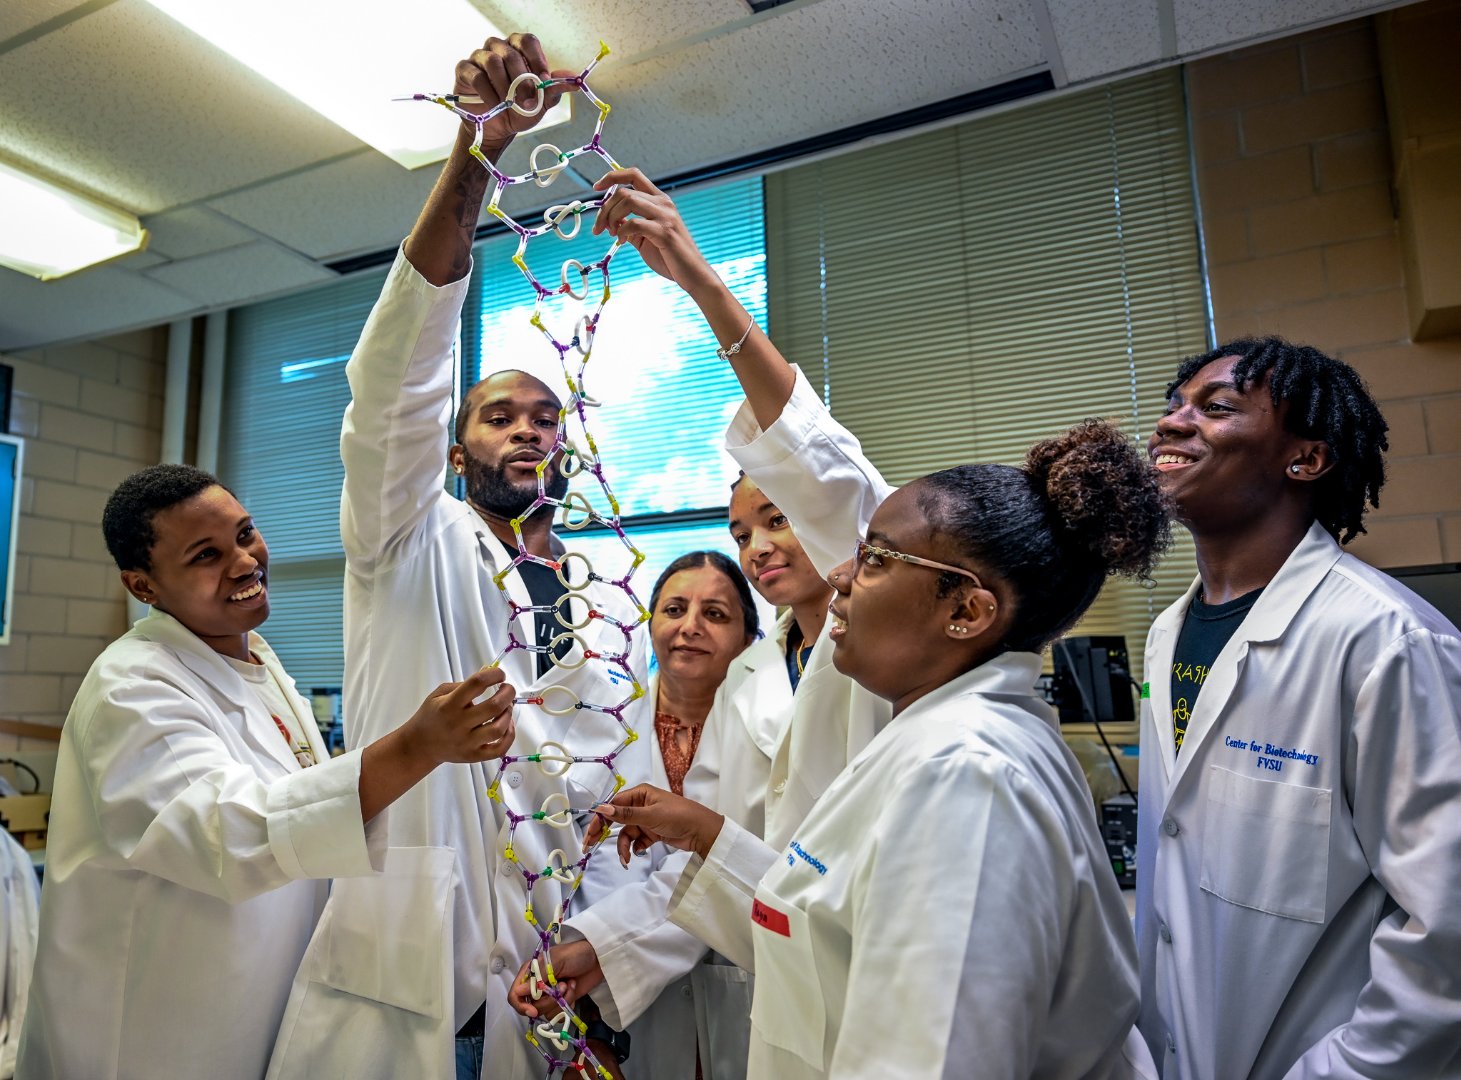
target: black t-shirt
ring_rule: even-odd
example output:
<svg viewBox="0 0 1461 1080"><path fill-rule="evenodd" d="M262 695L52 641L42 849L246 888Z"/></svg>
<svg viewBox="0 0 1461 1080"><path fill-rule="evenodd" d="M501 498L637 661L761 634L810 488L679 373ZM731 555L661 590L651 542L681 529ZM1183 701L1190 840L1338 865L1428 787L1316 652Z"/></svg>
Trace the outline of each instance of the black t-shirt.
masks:
<svg viewBox="0 0 1461 1080"><path fill-rule="evenodd" d="M1200 595L1194 597L1184 619L1175 650L1171 678L1172 717L1176 746L1180 750L1193 709L1213 663L1262 593L1260 588L1223 604L1209 605L1203 602Z"/></svg>
<svg viewBox="0 0 1461 1080"><path fill-rule="evenodd" d="M533 605L539 607L553 605L567 591L553 569L527 559L516 566ZM558 635L568 632L567 628L560 624L553 612L535 612L536 640L531 643L546 649ZM535 653L537 675L541 677L549 671L554 663L567 655L571 646L571 640L562 641L552 655L546 651ZM499 540L510 559L518 557L518 549Z"/></svg>

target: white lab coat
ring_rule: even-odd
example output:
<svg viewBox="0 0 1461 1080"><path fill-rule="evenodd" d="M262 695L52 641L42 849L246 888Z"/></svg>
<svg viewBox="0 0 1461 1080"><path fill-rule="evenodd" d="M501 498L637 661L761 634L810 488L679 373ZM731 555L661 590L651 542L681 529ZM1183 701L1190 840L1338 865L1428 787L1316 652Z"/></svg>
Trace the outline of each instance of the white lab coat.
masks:
<svg viewBox="0 0 1461 1080"><path fill-rule="evenodd" d="M1033 692L1042 661L1034 654L1010 652L929 693L890 722L831 785L780 855L728 822L707 859L694 858L676 893L671 918L688 927L711 932L737 922L735 932L709 943L756 971L749 1075L787 1080L821 1077L1113 1077L1133 1074L1127 1046L1144 1058L1144 1048L1129 1038L1138 1007L1135 950L1122 895L1111 873L1081 768L1061 739L1055 715Z"/></svg>
<svg viewBox="0 0 1461 1080"><path fill-rule="evenodd" d="M56 767L36 964L17 1070L23 1080L257 1078L264 1072L298 963L325 898L325 878L369 874L382 863L385 814L363 827L359 799L360 753L328 759L307 703L290 693L296 717L321 763L302 770L261 700L224 659L169 615L155 610L102 652L81 684L64 727ZM293 685L264 640L254 633L249 644L283 688Z"/></svg>
<svg viewBox="0 0 1461 1080"><path fill-rule="evenodd" d="M271 1077L442 1078L454 1077L454 1034L486 1000L485 1058L493 1080L517 1080L542 1073L541 1059L525 1039L526 1023L505 1002L512 980L539 940L524 916L528 895L521 873L504 857L508 819L487 793L499 770L495 763L444 765L392 806L390 851L384 876L336 885L296 982L270 1073ZM345 477L340 523L346 556L344 709L348 743L363 746L397 726L436 685L465 678L499 655L507 642L509 611L492 579L509 557L476 512L443 490L451 416L456 329L469 278L434 288L399 254L347 368L352 394L340 438ZM578 754L607 754L622 740L622 731L609 715L580 709L560 718L533 706L517 706L514 754L531 754L550 739ZM611 789L612 776L600 766L577 765L558 778L525 761L507 769L499 788L518 812L537 811L549 795L563 791L576 811L590 807ZM517 649L502 660L508 679L522 695L560 684L593 704L626 701L632 687L600 660L537 677L534 654ZM514 850L524 866L543 868L556 848L575 858L582 833L530 823L518 829ZM638 616L621 590L592 583L584 594L595 607L629 623ZM619 631L598 618L579 631L593 651L618 655L625 645ZM631 785L647 777L650 740L642 738L618 758L618 767ZM533 890L535 916L546 926L568 888L545 878ZM642 733L653 727L648 696L625 709L627 723ZM629 663L644 684L647 632L635 632ZM614 861L607 856L593 860L577 905L590 900L598 868ZM506 577L509 593L520 606L532 603L516 571ZM532 613L519 617L519 640L533 641ZM616 577L629 567L625 565L596 567Z"/></svg>
<svg viewBox="0 0 1461 1080"><path fill-rule="evenodd" d="M568 922L566 934L592 942L605 975L605 985L592 994L609 1024L629 1029L632 1038L629 1070L636 1080L683 1080L693 1076L698 1045L704 1080L744 1079L752 986L747 972L710 955L701 941L667 921L668 900L688 856L656 846L649 851L653 874L605 897ZM705 721L704 733L684 786L685 796L714 808L759 835L764 827L765 798L771 762L791 722L792 693L783 651L793 615L786 612L771 635L758 640L733 659ZM656 738L651 783L669 787Z"/></svg>
<svg viewBox="0 0 1461 1080"><path fill-rule="evenodd" d="M743 403L726 433L726 448L753 481L788 518L805 553L822 576L851 557L855 541L862 538L874 511L893 490L864 456L857 439L831 416L819 395L796 368L793 394L770 429L761 430L748 404ZM796 695L793 721L772 762L766 801L765 841L774 848L783 847L834 778L857 756L891 715L891 706L837 671L832 662L834 647L825 627L808 658Z"/></svg>
<svg viewBox="0 0 1461 1080"><path fill-rule="evenodd" d="M1367 1077L1401 1079L1461 1075L1461 669L1461 646L1455 626L1392 578L1348 556L1317 523L1294 550L1212 666L1176 756L1171 717L1170 674L1183 616L1198 585L1157 619L1145 649L1150 693L1142 708L1137 921L1143 980L1142 1028L1168 1079Z"/></svg>
<svg viewBox="0 0 1461 1080"><path fill-rule="evenodd" d="M783 670L786 623L782 622L774 645L769 639L752 645L732 667L706 723L722 737L702 747L686 779L685 795L715 808L776 848L784 845L823 791L890 716L891 707L838 672L831 662L833 648L825 626L809 656L788 716L789 683ZM665 912L688 855L656 853L653 875L643 888L613 896L570 920L569 929L592 940L606 977L606 988L594 993L608 1022L619 1026L640 1016L665 989L690 970L707 1080L742 1075L752 983L746 971L730 963L700 963L706 952L702 941L665 921ZM743 403L726 434L726 447L746 472L789 519L806 554L822 575L846 559L889 488L862 454L856 439L830 416L819 397L798 370L792 396L772 429L762 432L749 406ZM737 930L746 918L742 913L734 918Z"/></svg>
<svg viewBox="0 0 1461 1080"><path fill-rule="evenodd" d="M14 1075L23 1022L28 1005L36 948L38 940L40 886L31 856L7 830L0 832L0 880L3 884L3 910L0 914L0 997L0 1080L7 1080Z"/></svg>

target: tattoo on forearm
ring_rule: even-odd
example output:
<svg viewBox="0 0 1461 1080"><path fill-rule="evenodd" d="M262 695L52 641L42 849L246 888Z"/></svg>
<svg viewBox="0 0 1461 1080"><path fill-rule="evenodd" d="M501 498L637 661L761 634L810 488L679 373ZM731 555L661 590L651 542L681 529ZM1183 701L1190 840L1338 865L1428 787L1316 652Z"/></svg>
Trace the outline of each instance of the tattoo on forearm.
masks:
<svg viewBox="0 0 1461 1080"><path fill-rule="evenodd" d="M485 194L486 184L466 171L459 175L453 188L453 200L458 206L458 224L465 229L475 229Z"/></svg>

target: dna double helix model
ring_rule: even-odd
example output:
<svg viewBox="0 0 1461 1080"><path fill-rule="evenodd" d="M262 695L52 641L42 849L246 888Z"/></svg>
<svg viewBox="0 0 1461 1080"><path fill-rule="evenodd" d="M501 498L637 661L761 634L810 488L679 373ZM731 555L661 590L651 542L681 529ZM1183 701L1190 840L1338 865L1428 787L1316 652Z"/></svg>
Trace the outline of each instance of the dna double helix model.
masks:
<svg viewBox="0 0 1461 1080"><path fill-rule="evenodd" d="M621 525L620 506L607 479L601 454L589 426L589 411L601 405L586 391L585 374L603 311L611 295L610 264L622 243L614 239L600 259L587 265L571 258L563 263L559 285L547 288L531 270L525 257L530 242L551 233L567 241L577 236L585 214L595 213L613 193L614 187L587 201L575 200L546 209L541 224L523 225L500 208L501 197L510 186L529 182L547 188L575 158L595 154L611 169L619 168L600 141L610 109L588 86L588 77L610 50L601 42L597 57L578 75L544 79L527 72L512 81L504 101L482 114L461 107L481 100L453 95L416 94L413 99L437 102L477 129L470 151L495 183L486 210L519 237L513 261L536 293L532 322L557 352L567 391L553 445L537 467L538 496L511 524L519 552L493 579L510 610L508 642L495 662L516 649L549 656L557 667L572 670L597 662L610 668L605 685L625 688L622 701L586 702L573 689L557 683L516 701L561 718L585 710L611 717L621 731L618 744L605 752L585 755L557 742L544 742L531 754L505 756L486 794L502 807L508 825L504 856L526 882L525 917L539 939L530 964L532 996L551 998L558 1008L555 1016L532 1023L526 1037L547 1062L549 1075L570 1070L607 1079L611 1076L587 1047L586 1024L571 1007L551 965L550 951L573 904L594 849L577 854L575 821L591 808L572 806L567 792L554 790L537 806L514 806L502 778L513 764L535 766L550 778L561 778L571 769L603 770L601 802L625 787L615 760L639 737L624 719L625 709L647 692L628 662L634 633L650 616L631 586L632 576L645 559ZM598 113L591 139L583 145L566 151L544 141L531 150L529 172L514 177L499 170L482 150L483 125L508 109L533 117L543 109L546 91L555 87L581 95ZM559 513L559 526L572 533L594 524L612 531L623 545L628 566L618 577L599 573L585 554L571 550L551 560L530 554L522 537L522 522L538 512ZM553 569L565 592L550 605L519 605L509 594L505 582L513 567L530 561ZM551 851L545 866L526 865L517 853L520 829L560 829L569 840ZM579 316L565 342L544 321L544 303L563 296L592 308ZM636 618L621 618L595 607L584 593L593 581L622 590ZM597 621L620 632L623 646L617 652L591 649L581 632ZM533 909L534 886L548 878L564 887L563 898L546 918ZM527 614L556 622L560 631L544 646L519 631L519 618ZM598 506L580 489L551 496L546 472L555 461L562 475L577 485L597 484Z"/></svg>

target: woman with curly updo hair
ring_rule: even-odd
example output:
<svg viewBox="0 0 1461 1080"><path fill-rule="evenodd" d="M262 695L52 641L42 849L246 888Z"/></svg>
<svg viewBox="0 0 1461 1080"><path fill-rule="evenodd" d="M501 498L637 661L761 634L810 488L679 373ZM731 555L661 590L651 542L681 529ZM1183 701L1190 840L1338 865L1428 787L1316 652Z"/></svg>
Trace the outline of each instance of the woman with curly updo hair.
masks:
<svg viewBox="0 0 1461 1080"><path fill-rule="evenodd" d="M1111 575L1145 577L1169 541L1168 516L1156 475L1118 428L1092 420L1031 448L1023 467L967 465L936 472L893 492L877 509L851 560L832 573L834 663L839 671L892 705L892 718L823 794L785 851L777 852L707 808L645 785L623 793L599 811L621 824L620 853L658 840L695 851L673 918L692 931L729 919L704 920L695 909L737 899L751 910L739 940L710 943L756 972L749 1075L783 1078L864 1075L1111 1077L1140 1074L1151 1062L1133 1029L1138 1004L1134 940L1080 766L1064 744L1051 711L1034 690L1043 648L1075 624Z"/></svg>
<svg viewBox="0 0 1461 1080"><path fill-rule="evenodd" d="M1080 767L1062 740L1055 715L1034 690L1044 648L1078 621L1111 575L1146 576L1169 541L1168 518L1156 472L1117 427L1091 420L1032 447L1021 467L984 464L944 468L893 492L802 374L786 363L697 249L669 199L637 170L619 170L600 182L620 184L594 225L633 245L651 268L682 286L705 316L747 397L725 437L728 451L794 525L799 541L834 589L826 649L814 649L799 693L786 792L801 791L805 813L777 848L707 807L643 785L596 808L604 821L620 824L620 858L659 840L695 852L674 888L670 919L755 976L747 1076L795 1080L823 1077L1115 1077L1150 1074L1151 1056L1133 1026L1139 1011L1135 940Z"/></svg>

